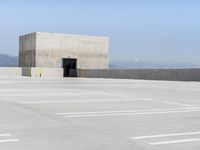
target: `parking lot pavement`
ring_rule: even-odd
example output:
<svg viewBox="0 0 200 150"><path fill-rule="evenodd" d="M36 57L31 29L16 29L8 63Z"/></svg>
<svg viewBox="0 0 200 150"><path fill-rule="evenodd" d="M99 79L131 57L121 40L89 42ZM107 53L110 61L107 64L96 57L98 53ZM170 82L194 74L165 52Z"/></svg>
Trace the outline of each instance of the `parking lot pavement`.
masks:
<svg viewBox="0 0 200 150"><path fill-rule="evenodd" d="M1 77L0 82L0 149L5 150L33 150L37 149L46 150L64 150L68 149L73 150L103 150L107 149L112 150L131 150L135 149L140 150L175 150L179 149L186 150L200 150L200 82L153 81L116 79L88 79L84 78L48 79L39 79L20 77L21 78Z"/></svg>

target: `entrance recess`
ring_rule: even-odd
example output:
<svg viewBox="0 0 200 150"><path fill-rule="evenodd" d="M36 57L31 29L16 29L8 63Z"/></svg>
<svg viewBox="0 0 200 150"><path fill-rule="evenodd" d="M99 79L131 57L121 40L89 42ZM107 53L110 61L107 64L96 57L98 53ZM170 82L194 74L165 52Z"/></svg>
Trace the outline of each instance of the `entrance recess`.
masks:
<svg viewBox="0 0 200 150"><path fill-rule="evenodd" d="M64 73L64 77L69 77L70 75L70 69L72 69L76 70L77 64L77 59L71 58L63 58L63 65Z"/></svg>

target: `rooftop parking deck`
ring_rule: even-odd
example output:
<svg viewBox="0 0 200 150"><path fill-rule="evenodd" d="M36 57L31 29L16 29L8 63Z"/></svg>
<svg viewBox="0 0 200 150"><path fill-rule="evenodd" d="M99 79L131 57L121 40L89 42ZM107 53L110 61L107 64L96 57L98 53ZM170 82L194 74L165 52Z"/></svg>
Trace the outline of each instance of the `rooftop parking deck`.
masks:
<svg viewBox="0 0 200 150"><path fill-rule="evenodd" d="M106 150L175 150L179 149L186 150L200 150L200 82L151 81L144 80L100 79L71 78L59 79L43 79L20 77L16 78L12 77L9 78L3 77L0 80L0 149L5 150Z"/></svg>

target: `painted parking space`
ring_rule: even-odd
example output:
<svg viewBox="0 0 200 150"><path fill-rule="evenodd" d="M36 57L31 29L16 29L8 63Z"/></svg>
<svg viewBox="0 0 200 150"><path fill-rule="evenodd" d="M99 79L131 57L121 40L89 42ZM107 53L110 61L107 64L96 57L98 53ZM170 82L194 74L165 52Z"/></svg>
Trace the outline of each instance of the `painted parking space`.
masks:
<svg viewBox="0 0 200 150"><path fill-rule="evenodd" d="M21 150L33 150L38 149L42 146L45 149L52 150L56 149L61 150L68 148L73 150L92 149L111 149L109 150L124 149L128 150L137 149L151 149L164 150L172 149L176 150L178 145L179 149L189 148L195 150L200 147L200 104L199 100L200 96L200 84L197 82L176 82L154 81L130 80L92 79L44 79L14 78L10 79L0 78L0 80L9 80L0 84L0 131L12 131L9 133L0 132L0 149L10 150L14 149Z"/></svg>
<svg viewBox="0 0 200 150"><path fill-rule="evenodd" d="M193 131L195 132L190 132L174 133L161 134L155 135L149 135L143 136L131 137L132 140L148 140L146 141L149 145L154 146L171 145L175 144L179 144L184 143L182 144L188 143L199 142L200 140L200 131ZM192 137L192 136L196 135L198 136L196 137ZM169 138L167 139L163 140L165 139L162 138Z"/></svg>

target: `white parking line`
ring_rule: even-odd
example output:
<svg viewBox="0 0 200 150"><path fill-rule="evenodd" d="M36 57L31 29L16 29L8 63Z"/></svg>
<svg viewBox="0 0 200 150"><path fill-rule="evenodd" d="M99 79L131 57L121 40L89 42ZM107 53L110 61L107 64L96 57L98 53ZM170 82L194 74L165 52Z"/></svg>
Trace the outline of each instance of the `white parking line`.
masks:
<svg viewBox="0 0 200 150"><path fill-rule="evenodd" d="M183 107L194 107L198 105L184 104L186 103L180 103L168 101L164 101L160 100L159 102L159 100L155 100L151 99L152 100L148 100L154 102L167 104L180 106Z"/></svg>
<svg viewBox="0 0 200 150"><path fill-rule="evenodd" d="M187 107L185 108L166 109L152 109L136 110L128 110L112 111L106 111L90 112L77 112L61 113L56 113L56 115L75 115L90 114L102 114L117 113L130 113L145 112L155 112L159 111L157 112L168 111L183 110L193 110L200 109L200 107L195 107L189 108L191 107Z"/></svg>
<svg viewBox="0 0 200 150"><path fill-rule="evenodd" d="M26 100L21 101L17 101L17 103L24 104L47 104L62 103L98 103L113 102L129 102L142 101L146 101L146 99L133 99L129 100L129 99L105 99L95 100L91 99L93 100L41 100L37 101L37 100L32 101L34 100L28 101L27 100L25 101Z"/></svg>
<svg viewBox="0 0 200 150"><path fill-rule="evenodd" d="M4 140L0 140L0 144L1 143L14 142L18 142L20 140L18 139L6 139Z"/></svg>
<svg viewBox="0 0 200 150"><path fill-rule="evenodd" d="M1 138L0 141L0 143L4 143L13 142L17 142L21 140L17 139L3 139ZM0 137L5 137L9 137L13 135L11 134L6 133L4 134L0 134Z"/></svg>
<svg viewBox="0 0 200 150"><path fill-rule="evenodd" d="M75 118L90 117L100 117L115 116L119 116L134 115L149 115L162 114L166 114L181 113L196 112L200 112L200 109L196 109L192 110L180 110L164 111L160 111L144 112L134 112L118 113L110 113L94 114L78 114L68 115L62 116L65 118Z"/></svg>
<svg viewBox="0 0 200 150"><path fill-rule="evenodd" d="M192 107L197 105L194 105L182 103L168 101L164 101L160 100L159 102L159 100L155 100L151 98L143 98L147 101L151 101L154 102L167 104L179 106L186 107ZM104 92L95 92L97 93L107 95L119 97L123 98L127 98L131 99L132 97L133 96L129 96L120 94L115 94Z"/></svg>
<svg viewBox="0 0 200 150"><path fill-rule="evenodd" d="M1 94L0 97L25 97L40 96L66 96L73 95L77 95L77 93L75 92L71 93L45 93L47 94L43 93L34 93L36 94L31 93L17 94ZM79 95L87 94L89 93L87 93L81 92L83 93L79 93Z"/></svg>
<svg viewBox="0 0 200 150"><path fill-rule="evenodd" d="M158 145L174 144L182 143L189 142L193 142L200 141L200 138L195 138L191 139L186 139L176 140L166 141L152 142L148 144L153 145L155 146Z"/></svg>
<svg viewBox="0 0 200 150"><path fill-rule="evenodd" d="M181 136L188 135L195 135L200 134L200 131L196 131L198 132L192 132L178 133L163 134L155 135L141 136L134 137L130 137L135 140L146 139L156 138L165 137Z"/></svg>
<svg viewBox="0 0 200 150"><path fill-rule="evenodd" d="M4 137L11 136L11 134L0 134L0 137Z"/></svg>
<svg viewBox="0 0 200 150"><path fill-rule="evenodd" d="M55 92L56 91L71 92L88 92L86 91L82 91L84 90L80 91L76 89L63 89L53 88L55 89L51 88L46 88L44 89L40 88L42 89L38 88L38 89L31 88L31 91L34 92L39 92L37 91L41 92L42 91L47 92L51 91ZM7 88L9 89L4 88L2 89L1 87L0 92L0 93L9 92L30 92L30 89L26 89L20 88L22 89L13 88L15 89Z"/></svg>

